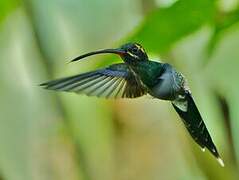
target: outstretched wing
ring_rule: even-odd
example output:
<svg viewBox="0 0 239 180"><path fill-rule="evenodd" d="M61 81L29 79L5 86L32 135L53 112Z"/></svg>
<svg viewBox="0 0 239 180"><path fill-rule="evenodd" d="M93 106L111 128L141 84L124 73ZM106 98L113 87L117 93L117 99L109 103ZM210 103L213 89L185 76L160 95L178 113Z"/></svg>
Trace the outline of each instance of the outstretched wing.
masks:
<svg viewBox="0 0 239 180"><path fill-rule="evenodd" d="M52 81L44 83L40 85L47 89L61 91L65 91L74 92L91 96L94 96L110 98L110 97L117 98L134 98L139 97L147 93L147 90L143 87L138 79L134 75L130 70L127 65L123 63L114 64L106 68L73 76Z"/></svg>
<svg viewBox="0 0 239 180"><path fill-rule="evenodd" d="M190 93L191 92L186 91L185 96L183 97L179 100L172 102L173 106L179 115L182 119L187 129L194 140L200 145L204 151L205 147L214 155L222 166L224 166L222 159L220 157L215 145L214 144L211 137L201 116Z"/></svg>

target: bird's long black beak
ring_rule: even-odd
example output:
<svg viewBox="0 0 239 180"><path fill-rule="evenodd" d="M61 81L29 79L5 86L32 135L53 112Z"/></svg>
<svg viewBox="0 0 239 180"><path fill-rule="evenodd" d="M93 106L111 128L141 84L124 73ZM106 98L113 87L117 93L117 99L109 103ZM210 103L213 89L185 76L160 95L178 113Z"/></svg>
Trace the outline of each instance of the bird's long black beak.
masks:
<svg viewBox="0 0 239 180"><path fill-rule="evenodd" d="M70 61L71 62L77 61L86 57L98 54L104 54L108 53L115 54L122 56L126 54L126 51L123 50L119 48L117 49L106 49L92 52L81 55L77 57Z"/></svg>

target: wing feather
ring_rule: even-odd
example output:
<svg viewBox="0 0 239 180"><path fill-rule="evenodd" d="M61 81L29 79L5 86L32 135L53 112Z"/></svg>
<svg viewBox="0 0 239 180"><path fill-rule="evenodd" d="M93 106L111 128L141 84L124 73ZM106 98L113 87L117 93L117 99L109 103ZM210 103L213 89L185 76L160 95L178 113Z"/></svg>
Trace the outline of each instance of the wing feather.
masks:
<svg viewBox="0 0 239 180"><path fill-rule="evenodd" d="M127 65L123 63L115 64L110 66L106 68L73 76L56 80L51 81L41 84L44 88L52 90L74 92L80 94L85 94L89 96L95 96L109 98L135 98L143 95L147 93L147 91L142 85L135 75L131 72Z"/></svg>

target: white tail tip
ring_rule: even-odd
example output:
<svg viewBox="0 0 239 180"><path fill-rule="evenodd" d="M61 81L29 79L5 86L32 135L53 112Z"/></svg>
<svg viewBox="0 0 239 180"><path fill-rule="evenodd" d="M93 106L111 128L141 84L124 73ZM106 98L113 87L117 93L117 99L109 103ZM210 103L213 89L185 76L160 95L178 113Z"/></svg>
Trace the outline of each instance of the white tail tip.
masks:
<svg viewBox="0 0 239 180"><path fill-rule="evenodd" d="M202 151L205 152L205 148L201 148Z"/></svg>
<svg viewBox="0 0 239 180"><path fill-rule="evenodd" d="M224 167L225 166L223 160L219 157L218 156L217 160L222 167Z"/></svg>

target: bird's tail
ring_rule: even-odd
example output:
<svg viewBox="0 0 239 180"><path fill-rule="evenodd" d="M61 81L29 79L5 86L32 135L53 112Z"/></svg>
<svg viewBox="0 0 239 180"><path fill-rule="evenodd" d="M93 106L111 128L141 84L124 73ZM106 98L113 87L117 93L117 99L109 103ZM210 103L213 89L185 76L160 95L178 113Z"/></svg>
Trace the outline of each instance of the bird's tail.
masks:
<svg viewBox="0 0 239 180"><path fill-rule="evenodd" d="M186 92L185 99L184 99L187 105L187 107L185 111L177 106L176 104L172 103L175 109L183 121L185 126L192 137L201 147L204 151L205 147L217 158L217 159L221 166L224 166L223 160L221 158L218 152L206 127L205 123L204 123L200 114L190 93L191 92Z"/></svg>

